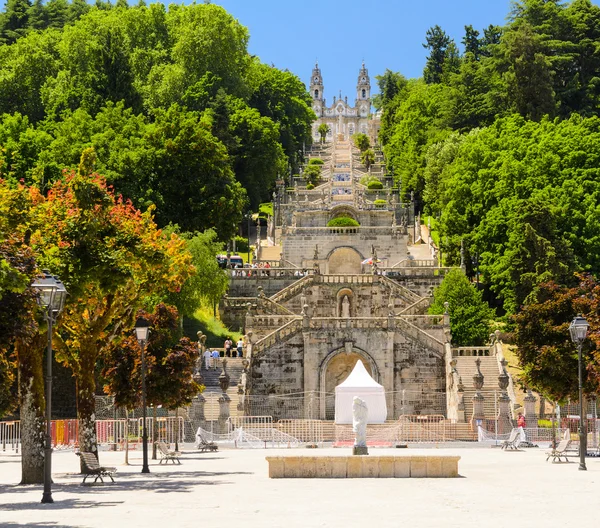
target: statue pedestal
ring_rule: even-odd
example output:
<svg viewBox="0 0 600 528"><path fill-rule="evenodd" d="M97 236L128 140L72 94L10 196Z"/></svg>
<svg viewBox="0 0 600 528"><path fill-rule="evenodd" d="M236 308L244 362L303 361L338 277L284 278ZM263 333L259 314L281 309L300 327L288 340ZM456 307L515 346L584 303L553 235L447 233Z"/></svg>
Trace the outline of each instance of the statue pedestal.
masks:
<svg viewBox="0 0 600 528"><path fill-rule="evenodd" d="M352 454L355 455L368 455L368 450L367 446L353 446L353 450Z"/></svg>

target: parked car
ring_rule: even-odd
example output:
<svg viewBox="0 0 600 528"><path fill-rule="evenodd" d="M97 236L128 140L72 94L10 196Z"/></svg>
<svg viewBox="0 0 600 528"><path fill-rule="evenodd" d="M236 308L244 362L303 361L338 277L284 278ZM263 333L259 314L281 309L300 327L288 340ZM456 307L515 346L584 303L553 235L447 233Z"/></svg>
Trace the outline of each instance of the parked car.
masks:
<svg viewBox="0 0 600 528"><path fill-rule="evenodd" d="M232 268L240 268L244 267L244 265L242 257L238 255L230 255L230 263ZM227 267L227 255L219 254L221 255L217 255L217 261L220 267L224 269Z"/></svg>

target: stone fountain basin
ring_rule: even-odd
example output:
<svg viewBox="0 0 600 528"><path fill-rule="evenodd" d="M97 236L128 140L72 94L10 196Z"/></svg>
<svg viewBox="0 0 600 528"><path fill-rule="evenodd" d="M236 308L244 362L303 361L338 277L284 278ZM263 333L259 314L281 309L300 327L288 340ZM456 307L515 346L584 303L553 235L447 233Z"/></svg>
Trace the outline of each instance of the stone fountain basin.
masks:
<svg viewBox="0 0 600 528"><path fill-rule="evenodd" d="M423 456L399 455L329 456L271 456L266 457L269 467L269 478L453 478L458 477L458 462L461 456L445 456L431 455Z"/></svg>

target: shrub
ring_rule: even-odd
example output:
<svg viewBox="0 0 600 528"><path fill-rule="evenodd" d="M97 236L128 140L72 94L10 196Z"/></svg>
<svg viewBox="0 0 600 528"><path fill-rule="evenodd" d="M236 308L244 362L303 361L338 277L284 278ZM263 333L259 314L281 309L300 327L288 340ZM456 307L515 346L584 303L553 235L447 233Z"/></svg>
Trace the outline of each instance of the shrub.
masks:
<svg viewBox="0 0 600 528"><path fill-rule="evenodd" d="M356 227L360 225L356 220L350 217L346 216L340 216L330 220L327 225L327 227Z"/></svg>
<svg viewBox="0 0 600 528"><path fill-rule="evenodd" d="M371 180L373 181L369 181L367 185L367 188L371 190L374 189L383 189L384 186L383 185L381 181L377 180Z"/></svg>
<svg viewBox="0 0 600 528"><path fill-rule="evenodd" d="M308 184L307 182L306 188L307 190L311 190L315 188L314 184L310 182Z"/></svg>
<svg viewBox="0 0 600 528"><path fill-rule="evenodd" d="M304 171L303 175L307 183L311 183L315 186L320 181L321 175L321 167L318 165L308 165Z"/></svg>
<svg viewBox="0 0 600 528"><path fill-rule="evenodd" d="M323 165L324 163L325 162L321 159L319 158L312 158L308 160L308 165Z"/></svg>
<svg viewBox="0 0 600 528"><path fill-rule="evenodd" d="M377 199L373 202L375 206L379 208L383 208L387 203L387 201L382 199Z"/></svg>

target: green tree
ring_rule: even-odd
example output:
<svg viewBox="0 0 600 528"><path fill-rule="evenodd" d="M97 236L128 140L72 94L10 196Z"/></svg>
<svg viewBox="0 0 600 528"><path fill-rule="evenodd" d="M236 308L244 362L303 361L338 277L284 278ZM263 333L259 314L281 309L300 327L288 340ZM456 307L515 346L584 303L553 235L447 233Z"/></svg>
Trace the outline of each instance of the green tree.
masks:
<svg viewBox="0 0 600 528"><path fill-rule="evenodd" d="M263 117L269 118L279 126L279 141L295 173L301 161L303 146L312 143L311 125L314 118L310 105L311 99L304 85L297 76L287 71L283 71L268 65L259 63L255 58L251 64L248 75L248 82L251 92L248 103L252 107L257 109Z"/></svg>
<svg viewBox="0 0 600 528"><path fill-rule="evenodd" d="M315 186L319 184L321 179L321 171L322 167L317 164L308 164L304 169L303 174L302 174L306 181L307 185Z"/></svg>
<svg viewBox="0 0 600 528"><path fill-rule="evenodd" d="M355 146L359 149L362 154L371 147L369 138L366 134L360 133L356 134L352 137Z"/></svg>
<svg viewBox="0 0 600 528"><path fill-rule="evenodd" d="M478 345L484 344L488 338L495 313L482 298L481 292L474 288L461 270L454 269L450 271L444 278L440 286L434 290L434 301L429 310L429 314L445 314L444 302L448 302L448 310L452 335L452 342L455 346Z"/></svg>
<svg viewBox="0 0 600 528"><path fill-rule="evenodd" d="M423 73L423 78L427 84L441 83L448 57L455 52L456 47L452 40L444 31L440 26L437 25L428 29L426 33L426 41L423 45L424 48L430 50Z"/></svg>
<svg viewBox="0 0 600 528"><path fill-rule="evenodd" d="M318 128L318 132L320 136L320 141L322 144L325 143L327 134L330 132L330 127L325 123L321 123Z"/></svg>
<svg viewBox="0 0 600 528"><path fill-rule="evenodd" d="M195 271L186 281L178 292L171 292L165 297L165 301L176 306L181 316L191 317L194 313L203 303L212 305L215 311L220 299L227 290L228 284L228 278L225 270L220 268L216 258L217 254L222 253L222 243L218 242L216 232L210 229L202 233L184 233L180 235L186 241L186 249L190 253Z"/></svg>
<svg viewBox="0 0 600 528"><path fill-rule="evenodd" d="M27 33L28 29L29 15L29 11L32 6L30 0L7 0L5 10L0 16L0 43L11 44Z"/></svg>
<svg viewBox="0 0 600 528"><path fill-rule="evenodd" d="M481 41L479 37L480 34L479 31L475 30L472 25L465 25L465 35L463 38L462 42L465 48L465 54L470 53L475 60L479 60L481 52Z"/></svg>
<svg viewBox="0 0 600 528"><path fill-rule="evenodd" d="M375 161L375 155L373 150L369 148L370 149L364 150L361 154L361 162L365 167L368 171Z"/></svg>

